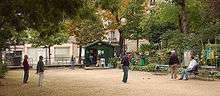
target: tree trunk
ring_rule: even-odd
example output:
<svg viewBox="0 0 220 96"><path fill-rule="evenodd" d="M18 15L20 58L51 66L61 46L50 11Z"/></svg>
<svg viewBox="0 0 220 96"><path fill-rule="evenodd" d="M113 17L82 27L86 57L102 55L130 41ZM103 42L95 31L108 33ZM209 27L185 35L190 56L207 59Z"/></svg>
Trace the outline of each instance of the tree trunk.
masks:
<svg viewBox="0 0 220 96"><path fill-rule="evenodd" d="M121 56L120 56L121 58L124 54L124 50L125 52L124 47L124 41L123 34L122 30L118 29L119 33L119 43L120 49L119 47L119 52ZM119 14L116 15L116 20L119 27L121 24L120 19L118 15Z"/></svg>
<svg viewBox="0 0 220 96"><path fill-rule="evenodd" d="M2 59L2 52L0 48L0 62Z"/></svg>
<svg viewBox="0 0 220 96"><path fill-rule="evenodd" d="M179 23L180 21L179 25L180 23L180 31L183 33L187 33L187 19L186 8L186 4L185 0L182 0L181 4L180 5L180 13L179 20L180 18Z"/></svg>
<svg viewBox="0 0 220 96"><path fill-rule="evenodd" d="M137 43L136 49L137 47L136 51L138 51L139 47L139 40L138 38L136 43Z"/></svg>
<svg viewBox="0 0 220 96"><path fill-rule="evenodd" d="M82 46L80 44L79 49L79 55L78 64L81 64L81 56L82 50Z"/></svg>
<svg viewBox="0 0 220 96"><path fill-rule="evenodd" d="M46 50L46 58L45 56L46 61L46 65L48 65L48 53L47 48L49 47L45 46Z"/></svg>
<svg viewBox="0 0 220 96"><path fill-rule="evenodd" d="M119 44L120 48L119 47L119 52L121 56L122 57L124 53L124 39L122 35L122 31L119 30L120 36L119 40Z"/></svg>

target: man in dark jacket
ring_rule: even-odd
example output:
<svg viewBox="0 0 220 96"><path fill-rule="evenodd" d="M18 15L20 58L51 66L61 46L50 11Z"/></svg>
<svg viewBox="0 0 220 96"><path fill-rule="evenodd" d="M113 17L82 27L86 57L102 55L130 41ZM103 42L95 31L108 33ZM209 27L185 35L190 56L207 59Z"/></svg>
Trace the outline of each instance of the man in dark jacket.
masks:
<svg viewBox="0 0 220 96"><path fill-rule="evenodd" d="M171 81L173 79L177 79L177 65L179 64L179 60L175 52L176 51L171 51L171 56L169 60L169 65L171 69Z"/></svg>
<svg viewBox="0 0 220 96"><path fill-rule="evenodd" d="M43 56L40 56L39 59L37 66L37 74L39 74L38 86L41 87L42 87L43 80L44 66L43 60Z"/></svg>
<svg viewBox="0 0 220 96"><path fill-rule="evenodd" d="M123 57L121 62L123 70L124 73L122 82L127 83L128 75L129 65L129 61L128 56L125 52L125 55Z"/></svg>
<svg viewBox="0 0 220 96"><path fill-rule="evenodd" d="M29 69L28 56L26 55L25 54L23 64L24 74L23 83L27 83L29 76Z"/></svg>

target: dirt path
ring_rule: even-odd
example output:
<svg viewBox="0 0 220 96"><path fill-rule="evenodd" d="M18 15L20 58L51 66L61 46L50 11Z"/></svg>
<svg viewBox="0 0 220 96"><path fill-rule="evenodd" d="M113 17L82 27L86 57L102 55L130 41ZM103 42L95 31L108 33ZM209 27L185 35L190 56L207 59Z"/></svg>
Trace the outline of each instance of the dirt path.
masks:
<svg viewBox="0 0 220 96"><path fill-rule="evenodd" d="M129 71L129 77L128 84L121 83L122 75L122 70L115 69L101 70L88 70L78 69L74 71L67 69L50 69L45 72L44 86L41 88L37 87L37 80L36 82L37 77L34 70L31 70L30 74L30 78L28 84L22 84L22 70L13 70L8 72L6 79L2 79L1 82L5 85L0 87L0 96L219 96L220 88L220 80L214 81L209 81L193 80L183 81L175 80L173 81L168 79L168 76L162 76L152 75L149 73L145 72Z"/></svg>

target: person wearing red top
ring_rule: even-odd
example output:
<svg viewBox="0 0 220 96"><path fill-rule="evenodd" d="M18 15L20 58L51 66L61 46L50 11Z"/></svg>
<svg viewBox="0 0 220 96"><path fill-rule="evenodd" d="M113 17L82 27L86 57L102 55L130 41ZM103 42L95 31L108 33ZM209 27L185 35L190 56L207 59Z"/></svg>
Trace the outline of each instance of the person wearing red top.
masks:
<svg viewBox="0 0 220 96"><path fill-rule="evenodd" d="M23 83L27 83L29 76L29 69L28 56L26 55L25 54L23 64L24 74Z"/></svg>

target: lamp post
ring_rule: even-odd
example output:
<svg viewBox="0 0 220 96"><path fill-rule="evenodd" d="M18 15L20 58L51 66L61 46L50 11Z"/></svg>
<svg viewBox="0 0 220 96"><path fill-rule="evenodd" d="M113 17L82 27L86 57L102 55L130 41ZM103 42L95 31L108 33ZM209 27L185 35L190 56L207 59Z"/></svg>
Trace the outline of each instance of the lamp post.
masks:
<svg viewBox="0 0 220 96"><path fill-rule="evenodd" d="M123 25L123 26L127 24L127 22L126 18L121 18L121 25Z"/></svg>
<svg viewBox="0 0 220 96"><path fill-rule="evenodd" d="M122 51L121 55L122 57L125 51L125 40L123 36L121 36L123 46L122 44L121 48L122 46ZM127 22L126 18L121 18L120 23L123 27L125 24L126 26ZM120 35L122 35L121 33Z"/></svg>

